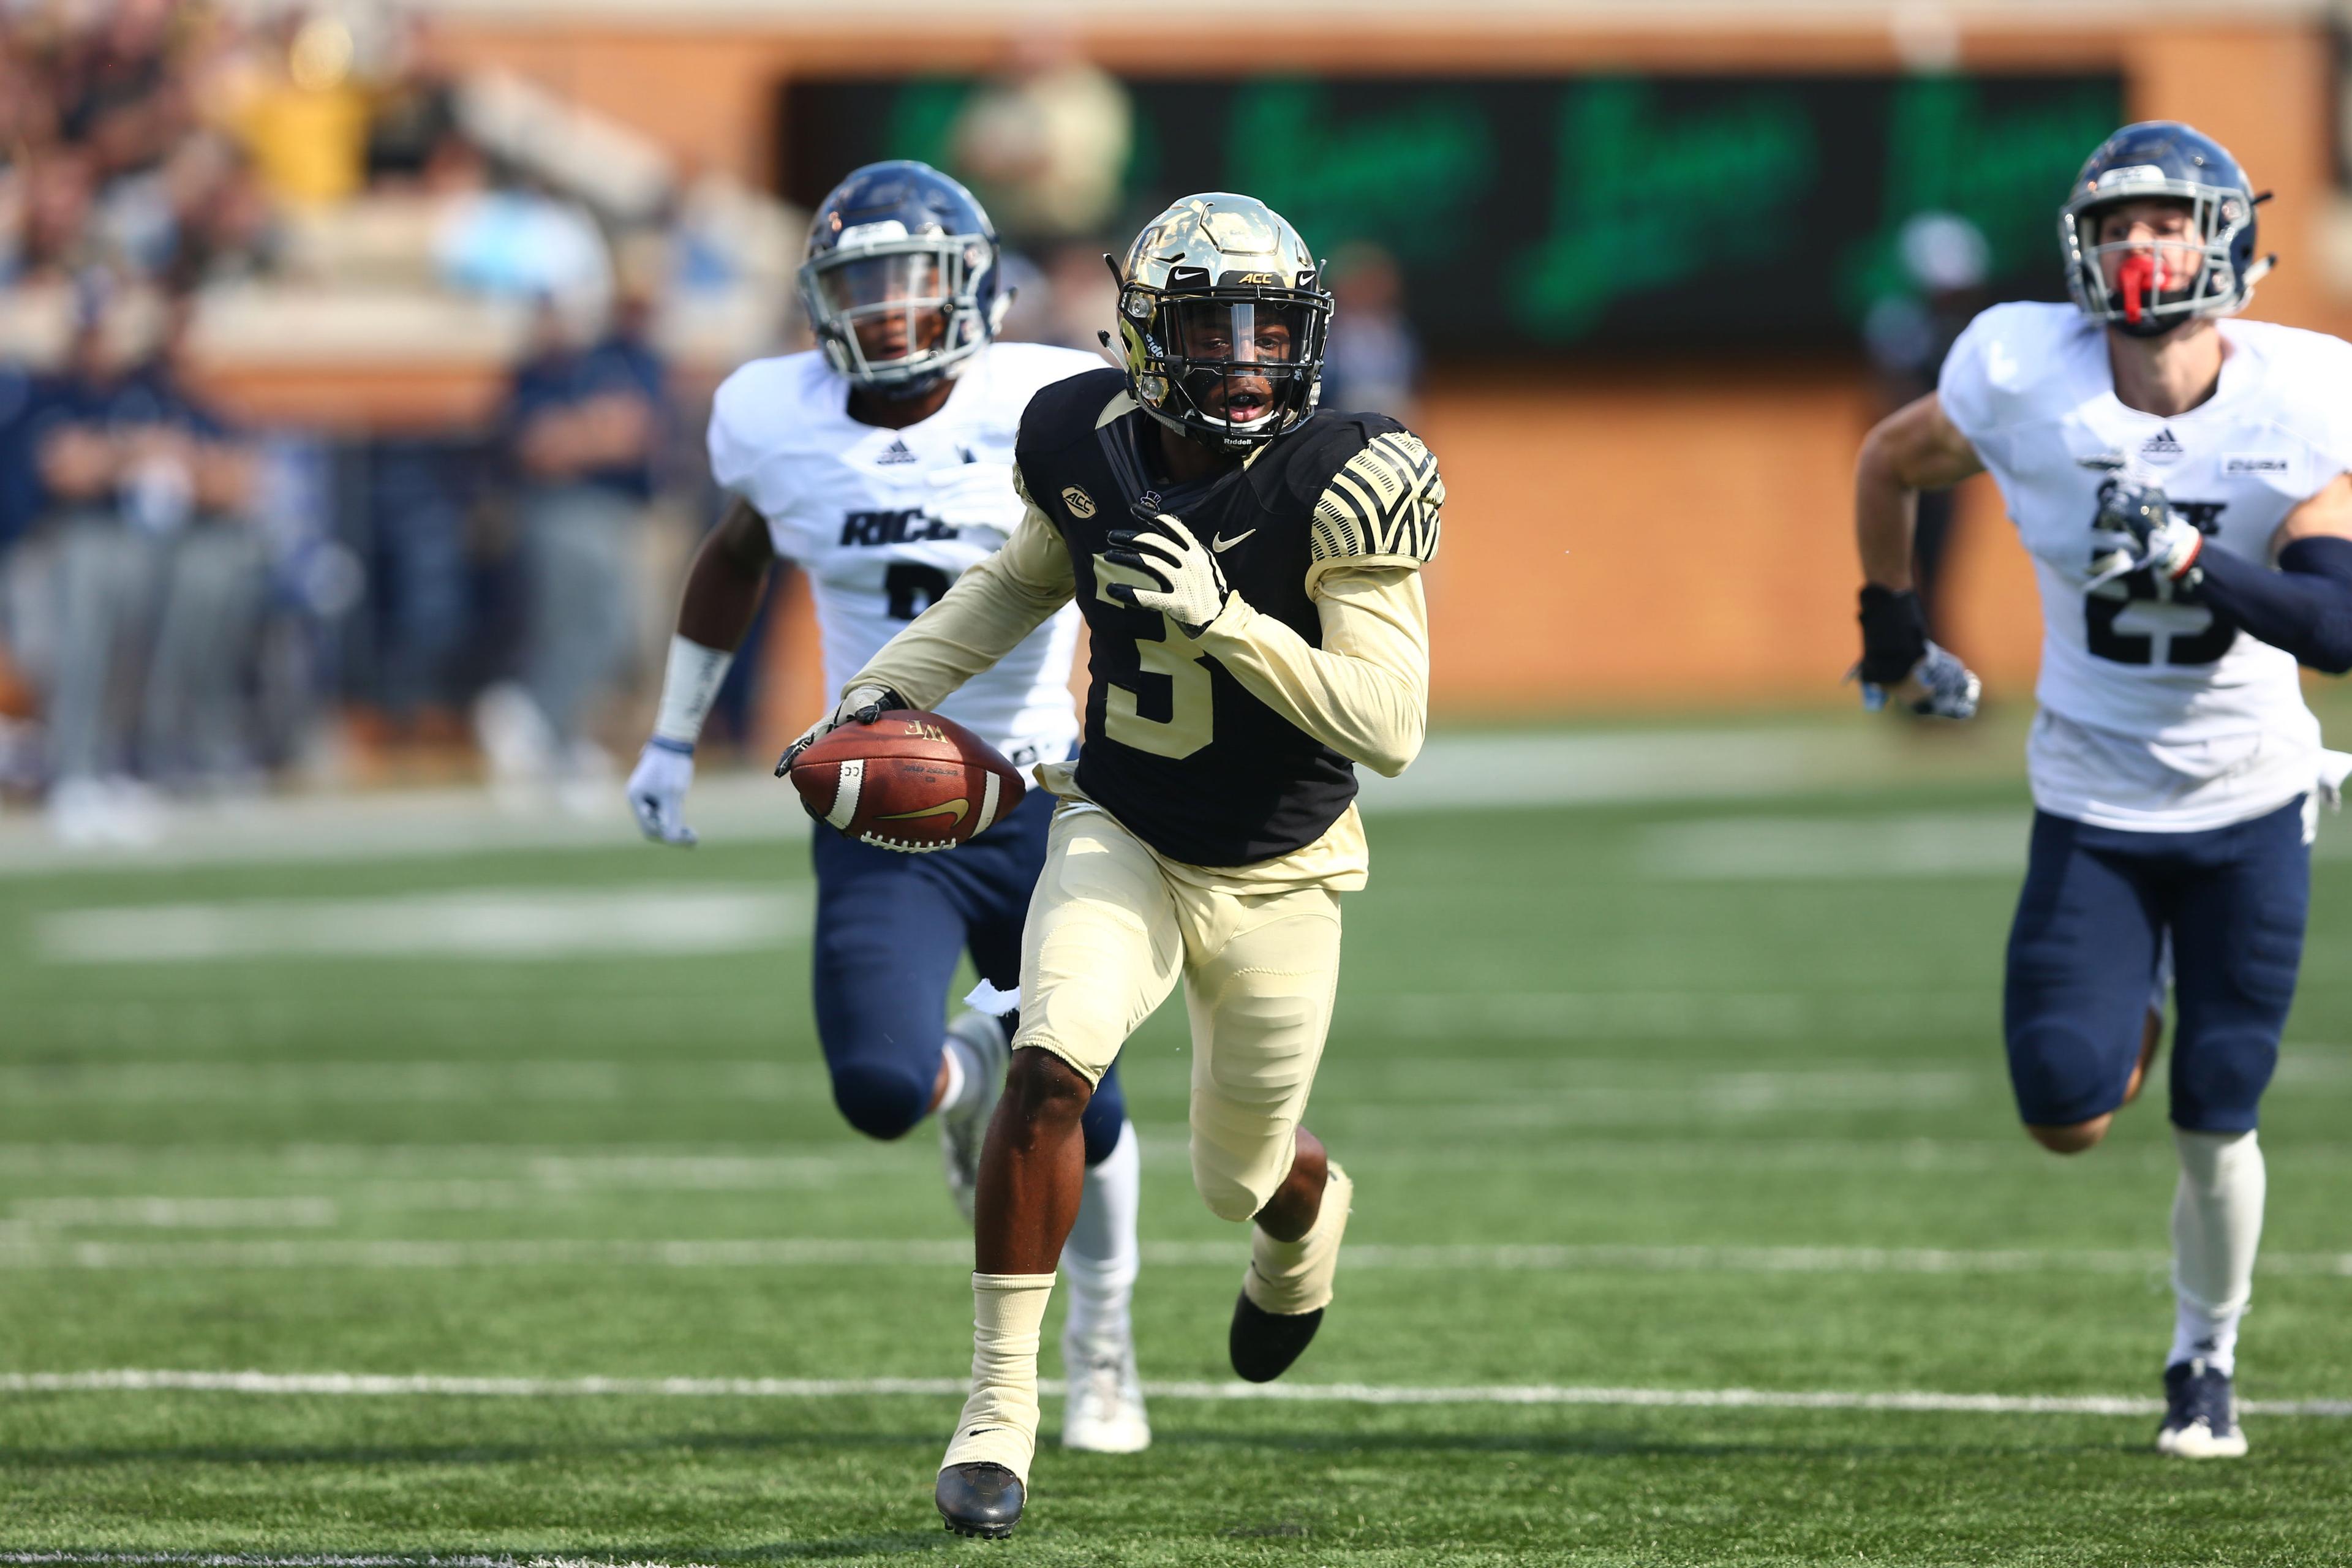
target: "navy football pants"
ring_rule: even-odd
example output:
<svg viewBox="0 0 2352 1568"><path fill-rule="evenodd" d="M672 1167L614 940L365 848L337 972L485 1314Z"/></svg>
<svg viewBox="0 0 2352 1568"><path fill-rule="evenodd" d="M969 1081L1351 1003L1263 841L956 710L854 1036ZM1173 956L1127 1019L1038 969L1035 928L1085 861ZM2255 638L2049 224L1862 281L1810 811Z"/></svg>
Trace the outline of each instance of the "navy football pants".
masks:
<svg viewBox="0 0 2352 1568"><path fill-rule="evenodd" d="M820 826L811 840L816 880L814 994L817 1026L837 1105L853 1128L878 1139L897 1139L920 1122L930 1104L940 1068L949 992L960 953L968 951L981 977L1007 991L1019 983L1022 935L1028 902L1043 865L1055 797L1034 787L1006 819L955 849L913 856L867 846ZM1097 1163L1114 1149L1127 1113L1115 1068L1100 1081L1082 1118L1087 1164Z"/></svg>
<svg viewBox="0 0 2352 1568"><path fill-rule="evenodd" d="M2255 1128L2260 1098L2271 1079L2294 992L2309 901L2309 850L2304 840L2304 803L2298 801L2261 817L2207 832L2154 833L2101 828L2037 812L2029 868L2009 945L2004 1011L2009 1062L2022 1121L2058 1127L2093 1119L2119 1108L2137 1057L2167 932L2173 943L2176 1021L2170 1079L2171 1120L2184 1130L2225 1133Z"/></svg>

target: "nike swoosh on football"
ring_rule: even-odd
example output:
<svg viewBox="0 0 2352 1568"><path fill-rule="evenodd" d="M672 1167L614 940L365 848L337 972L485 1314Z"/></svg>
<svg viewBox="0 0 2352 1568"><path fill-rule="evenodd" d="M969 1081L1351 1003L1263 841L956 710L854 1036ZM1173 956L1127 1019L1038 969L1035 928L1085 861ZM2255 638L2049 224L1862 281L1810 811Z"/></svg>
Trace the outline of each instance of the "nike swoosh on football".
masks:
<svg viewBox="0 0 2352 1568"><path fill-rule="evenodd" d="M966 797L958 798L929 808L898 814L891 814L877 817L876 821L903 820L922 817L952 812L954 823L960 823L969 814L969 803Z"/></svg>
<svg viewBox="0 0 2352 1568"><path fill-rule="evenodd" d="M1212 544L1213 552L1222 552L1238 544L1253 535L1257 530L1254 528L1230 539L1225 538L1220 535L1213 539Z"/></svg>

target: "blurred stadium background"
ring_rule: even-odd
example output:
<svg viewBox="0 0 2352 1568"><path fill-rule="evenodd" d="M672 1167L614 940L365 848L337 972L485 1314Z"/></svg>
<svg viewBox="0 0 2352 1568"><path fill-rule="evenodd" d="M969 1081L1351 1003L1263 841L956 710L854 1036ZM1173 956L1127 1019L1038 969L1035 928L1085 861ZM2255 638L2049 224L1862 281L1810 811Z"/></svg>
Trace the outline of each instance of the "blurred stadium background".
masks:
<svg viewBox="0 0 2352 1568"><path fill-rule="evenodd" d="M955 1230L925 1151L860 1148L829 1114L806 1015L804 825L765 773L820 700L806 596L788 583L737 666L688 814L707 840L693 858L635 847L617 781L646 729L683 561L718 513L700 445L710 390L741 361L804 345L792 288L806 207L857 162L917 155L966 177L1005 230L1023 296L1008 334L1090 348L1111 296L1099 256L1181 190L1223 186L1265 197L1332 258L1340 299L1328 400L1399 414L1442 456L1452 505L1432 588L1438 732L1420 766L1370 796L1385 868L1364 896L1322 1121L1364 1148L1363 1326L1307 1371L1366 1384L1949 1391L1925 1414L1494 1406L1159 1406L1161 1448L1042 1493L1035 1552L1118 1561L1526 1561L1559 1550L1559 1521L1627 1561L1937 1560L2345 1561L2345 1426L2312 1414L2352 1393L2341 1225L2352 988L2332 963L2352 902L2325 865L2280 1118L2260 1373L2268 1468L2150 1483L2139 1460L2161 1300L2161 1117L2063 1174L2015 1136L1996 1048L1998 943L2023 849L2021 742L2039 629L2026 563L1985 480L1931 505L1925 542L1937 634L1988 678L1989 722L1932 734L1851 711L1853 454L1876 416L1928 386L1952 334L1991 300L2061 297L2053 216L2066 177L2115 123L2171 116L2218 136L2268 190L2261 317L2352 333L2352 14L2315 0L1296 1L1284 6L734 0L8 0L0 6L0 1552L617 1551L861 1557L932 1542L921 1486L951 1399L931 1391L626 1393L551 1415L526 1389L458 1406L395 1389L364 1413L290 1384L241 1404L132 1373L955 1379L963 1352ZM1181 1028L1159 1019L1129 1072L1150 1168L1141 1330L1147 1376L1221 1376L1213 1327L1241 1254L1200 1215L1182 1177ZM1965 1400L2065 1398L2027 1433Z"/></svg>
<svg viewBox="0 0 2352 1568"><path fill-rule="evenodd" d="M739 362L802 342L791 286L802 212L849 166L879 155L919 155L961 174L991 202L1020 259L1015 334L1090 347L1108 294L1099 256L1178 188L1244 187L1286 210L1332 258L1344 286L1333 393L1412 417L1444 457L1460 525L1435 584L1440 712L1722 710L1828 703L1849 658L1844 511L1854 443L1876 411L1927 384L1950 334L1987 300L2055 294L2050 201L2085 149L2119 119L2177 115L2212 131L2278 194L2263 229L2288 263L2262 289L2264 315L2329 331L2352 325L2352 216L2332 17L2320 5L1678 4L1529 7L1311 6L1251 21L1249 58L1234 58L1218 6L1172 27L1101 8L884 5L867 24L802 5L58 3L6 8L6 163L0 193L0 558L7 583L0 780L16 806L51 797L70 839L149 837L165 794L568 776L576 806L611 816L610 763L641 735L678 563L714 510L699 437L709 389ZM1955 497L1934 572L1942 635L2011 695L2034 664L2024 569L1985 483ZM806 616L790 595L731 691L720 731L763 753L801 726L817 691ZM532 595L558 578L600 595L610 634L538 625ZM1527 606L1531 571L1557 611Z"/></svg>

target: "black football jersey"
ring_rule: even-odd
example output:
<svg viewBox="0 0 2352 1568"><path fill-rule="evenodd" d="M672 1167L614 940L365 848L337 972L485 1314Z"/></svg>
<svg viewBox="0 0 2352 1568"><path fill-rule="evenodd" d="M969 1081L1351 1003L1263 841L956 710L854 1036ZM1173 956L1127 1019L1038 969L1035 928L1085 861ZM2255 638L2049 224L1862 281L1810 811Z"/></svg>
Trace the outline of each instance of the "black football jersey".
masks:
<svg viewBox="0 0 2352 1568"><path fill-rule="evenodd" d="M1251 463L1204 486L1171 487L1153 474L1154 426L1126 397L1122 373L1108 368L1054 384L1031 400L1021 423L1015 458L1027 495L1063 535L1074 566L1076 601L1090 628L1089 683L1076 784L1153 848L1177 861L1210 867L1244 866L1291 853L1318 840L1345 811L1358 791L1352 763L1268 707L1161 614L1125 605L1106 590L1116 581L1150 586L1151 579L1103 559L1108 534L1162 510L1179 517L1216 555L1230 586L1259 614L1276 617L1318 647L1322 628L1307 588L1321 571L1355 562L1417 563L1434 554L1443 488L1427 450L1396 422L1378 415L1321 413L1264 448Z"/></svg>

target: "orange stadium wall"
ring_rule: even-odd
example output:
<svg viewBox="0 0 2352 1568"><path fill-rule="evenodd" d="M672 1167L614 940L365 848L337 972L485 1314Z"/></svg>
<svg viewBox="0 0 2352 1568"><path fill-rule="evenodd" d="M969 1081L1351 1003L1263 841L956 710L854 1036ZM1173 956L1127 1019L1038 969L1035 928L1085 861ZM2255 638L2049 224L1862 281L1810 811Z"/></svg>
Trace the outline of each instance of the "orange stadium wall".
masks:
<svg viewBox="0 0 2352 1568"><path fill-rule="evenodd" d="M1438 372L1426 393L1420 424L1443 463L1450 493L1444 553L1432 579L1437 705L1454 717L1503 709L1700 709L1832 701L1854 652L1850 499L1853 453L1875 411L1860 361L1582 369L1504 378ZM2255 308L2261 317L2340 332L2352 329L2352 302L2329 292L2312 246L2329 194L2330 42L2317 25L2275 20L2175 27L2071 25L1961 33L1959 64L1980 68L2118 69L2134 116L2187 119L2225 142L2279 198L2264 211L2265 238L2285 259ZM447 22L450 52L463 61L508 66L640 128L692 163L770 179L778 84L792 75L873 68L872 37L799 23L500 21L478 16ZM1885 28L1642 31L1449 20L1444 31L1376 19L1344 35L1266 28L1257 57L1325 70L1892 70L1900 63ZM2036 667L2039 622L2029 568L1987 480L1965 488L1949 569L1949 637L1997 689L2024 690ZM1106 20L1076 30L1087 51L1108 67L1221 69L1231 63L1207 33ZM887 52L892 68L971 69L1000 58L1006 37L987 25L898 29Z"/></svg>

